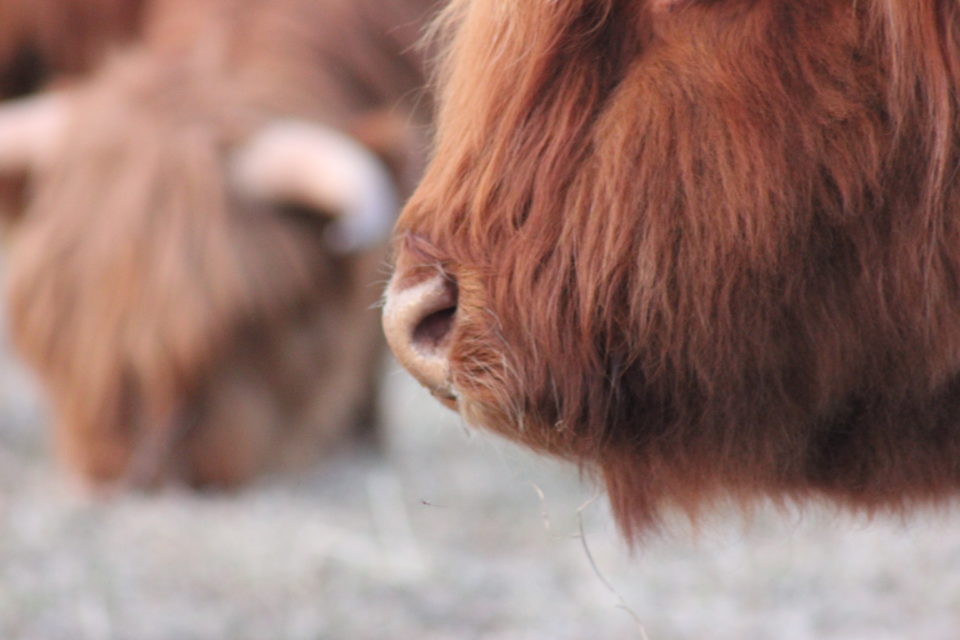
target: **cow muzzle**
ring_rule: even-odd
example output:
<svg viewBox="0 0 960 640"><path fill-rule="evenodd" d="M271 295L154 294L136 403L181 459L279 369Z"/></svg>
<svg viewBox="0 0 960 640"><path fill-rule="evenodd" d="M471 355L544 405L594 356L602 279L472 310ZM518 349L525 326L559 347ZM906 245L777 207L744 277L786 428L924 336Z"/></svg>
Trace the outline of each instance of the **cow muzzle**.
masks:
<svg viewBox="0 0 960 640"><path fill-rule="evenodd" d="M396 275L387 288L383 316L383 327L388 344L401 364L411 372L418 381L430 390L432 394L449 407L455 408L457 395L451 384L449 355L452 331L456 321L458 294L456 283L440 273L426 280L412 285L402 285Z"/></svg>

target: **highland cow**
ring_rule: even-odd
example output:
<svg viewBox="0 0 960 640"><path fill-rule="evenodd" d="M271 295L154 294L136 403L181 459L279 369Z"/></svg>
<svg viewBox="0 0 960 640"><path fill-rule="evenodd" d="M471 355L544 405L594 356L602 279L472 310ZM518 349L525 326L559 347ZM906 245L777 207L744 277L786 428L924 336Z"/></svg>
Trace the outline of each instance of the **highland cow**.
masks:
<svg viewBox="0 0 960 640"><path fill-rule="evenodd" d="M58 451L70 467L96 486L119 481L144 486L172 478L196 486L234 486L261 471L309 462L349 434L369 435L375 424L376 371L382 344L375 304L385 242L402 196L412 187L423 154L420 131L430 112L421 95L423 53L413 46L434 2L423 0L158 0L150 5L139 42L112 56L89 79L0 107L0 173L29 172L29 204L12 237L7 286L12 340L50 393Z"/></svg>
<svg viewBox="0 0 960 640"><path fill-rule="evenodd" d="M440 70L437 148L421 184L402 214L395 233L396 269L386 300L385 329L394 351L421 382L470 420L539 450L579 462L605 480L616 516L628 538L654 527L667 504L695 514L715 500L828 498L848 508L872 512L942 501L960 490L960 108L960 5L944 0L567 0L505 3L494 0L453 0L435 31L445 49Z"/></svg>

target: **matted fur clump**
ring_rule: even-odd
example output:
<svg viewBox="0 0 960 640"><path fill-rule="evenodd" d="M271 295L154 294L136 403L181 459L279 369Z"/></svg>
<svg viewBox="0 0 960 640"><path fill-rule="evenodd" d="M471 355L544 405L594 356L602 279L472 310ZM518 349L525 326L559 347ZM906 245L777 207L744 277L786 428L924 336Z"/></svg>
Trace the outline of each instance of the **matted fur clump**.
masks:
<svg viewBox="0 0 960 640"><path fill-rule="evenodd" d="M828 497L857 510L897 509L954 495L960 488L960 184L957 180L960 8L946 0L598 0L505 3L494 0L454 0L435 30L446 50L439 73L440 108L435 157L396 227L397 270L392 291L399 291L440 269L456 287L456 312L447 335L448 395L469 419L542 451L569 458L601 473L622 527L629 536L653 526L667 502L694 514L713 499Z"/></svg>
<svg viewBox="0 0 960 640"><path fill-rule="evenodd" d="M420 130L428 116L418 89L423 82L420 52L412 47L434 3L421 0L158 0L150 3L141 41L115 55L87 80L10 111L12 118L33 109L32 128L54 130L28 158L31 175L28 208L13 235L7 287L13 341L49 391L57 424L56 443L67 465L95 484L124 481L143 486L173 477L194 485L235 485L263 470L311 461L344 435L376 429L377 364L382 347L374 311L384 252L375 229L392 224L397 199L408 191L419 170Z"/></svg>

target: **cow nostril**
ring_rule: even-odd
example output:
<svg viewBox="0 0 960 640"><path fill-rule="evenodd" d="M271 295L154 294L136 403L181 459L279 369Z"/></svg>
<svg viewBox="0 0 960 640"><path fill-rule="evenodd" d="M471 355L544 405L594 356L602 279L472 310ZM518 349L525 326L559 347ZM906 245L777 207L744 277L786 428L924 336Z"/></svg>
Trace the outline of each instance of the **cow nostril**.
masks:
<svg viewBox="0 0 960 640"><path fill-rule="evenodd" d="M451 306L431 313L422 319L415 327L413 333L413 341L415 346L425 352L438 352L446 345L455 321L456 307Z"/></svg>
<svg viewBox="0 0 960 640"><path fill-rule="evenodd" d="M403 285L395 280L388 288L383 317L383 326L388 343L400 362L423 384L435 393L446 392L449 385L449 353L453 331L458 315L458 302L459 294L457 282L443 274L437 275L413 285Z"/></svg>

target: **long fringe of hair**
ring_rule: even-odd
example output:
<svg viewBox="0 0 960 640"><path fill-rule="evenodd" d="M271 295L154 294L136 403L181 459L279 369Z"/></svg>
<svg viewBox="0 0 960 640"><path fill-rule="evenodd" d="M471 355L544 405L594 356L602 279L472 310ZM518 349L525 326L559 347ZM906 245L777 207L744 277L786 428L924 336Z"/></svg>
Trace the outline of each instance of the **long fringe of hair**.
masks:
<svg viewBox="0 0 960 640"><path fill-rule="evenodd" d="M413 237L458 279L460 306L452 355L454 378L474 419L536 448L580 461L604 475L623 528L630 534L655 523L660 502L673 502L693 513L721 489L736 496L822 494L868 509L940 496L960 485L960 427L954 418L960 399L960 243L957 128L960 9L948 0L694 1L663 12L640 0L524 2L453 0L432 33L444 50L437 66L438 132L433 162L398 224L399 252Z"/></svg>

